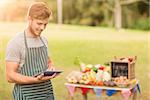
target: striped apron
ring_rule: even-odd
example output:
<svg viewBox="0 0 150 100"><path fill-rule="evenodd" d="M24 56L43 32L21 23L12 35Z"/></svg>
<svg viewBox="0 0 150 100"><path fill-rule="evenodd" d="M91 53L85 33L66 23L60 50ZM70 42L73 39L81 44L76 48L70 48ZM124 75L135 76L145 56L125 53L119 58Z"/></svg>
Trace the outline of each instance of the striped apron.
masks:
<svg viewBox="0 0 150 100"><path fill-rule="evenodd" d="M36 75L42 72L47 69L48 63L48 57L47 48L43 41L41 37L40 38L44 46L38 47L29 48L27 44L26 36L24 32L25 49L25 62L23 66L20 66L19 71L22 75L34 77L34 75ZM34 84L27 84L23 85L17 84L14 85L13 94L13 100L54 100L53 90L52 85L50 80L45 82Z"/></svg>

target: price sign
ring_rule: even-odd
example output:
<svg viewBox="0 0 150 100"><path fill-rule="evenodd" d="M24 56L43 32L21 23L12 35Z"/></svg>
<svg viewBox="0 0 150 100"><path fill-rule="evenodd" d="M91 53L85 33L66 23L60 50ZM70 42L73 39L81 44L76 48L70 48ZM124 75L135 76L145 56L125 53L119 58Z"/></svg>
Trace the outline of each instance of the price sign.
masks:
<svg viewBox="0 0 150 100"><path fill-rule="evenodd" d="M129 71L128 67L128 63L116 62L111 62L111 75L113 78L121 76L126 76L128 79L128 69Z"/></svg>

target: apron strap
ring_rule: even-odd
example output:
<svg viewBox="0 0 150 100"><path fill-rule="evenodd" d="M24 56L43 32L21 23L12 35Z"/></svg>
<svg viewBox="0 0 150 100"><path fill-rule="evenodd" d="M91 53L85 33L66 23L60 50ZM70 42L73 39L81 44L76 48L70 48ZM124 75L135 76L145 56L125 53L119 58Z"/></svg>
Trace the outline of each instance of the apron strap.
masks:
<svg viewBox="0 0 150 100"><path fill-rule="evenodd" d="M28 51L28 46L26 37L25 30L24 32L24 39L25 43L25 47ZM40 38L40 39L46 48L46 45L41 37Z"/></svg>
<svg viewBox="0 0 150 100"><path fill-rule="evenodd" d="M40 39L46 48L46 45L41 37L40 38Z"/></svg>
<svg viewBox="0 0 150 100"><path fill-rule="evenodd" d="M28 47L26 37L25 30L24 32L24 38L25 48L27 51L28 53Z"/></svg>

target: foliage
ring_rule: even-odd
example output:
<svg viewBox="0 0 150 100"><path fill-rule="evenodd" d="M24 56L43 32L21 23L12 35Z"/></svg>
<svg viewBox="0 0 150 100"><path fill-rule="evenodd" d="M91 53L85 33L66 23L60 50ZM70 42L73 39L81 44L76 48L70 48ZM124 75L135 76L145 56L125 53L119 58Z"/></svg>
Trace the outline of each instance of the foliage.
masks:
<svg viewBox="0 0 150 100"><path fill-rule="evenodd" d="M79 56L76 56L74 62L74 64L80 66L80 65L82 62Z"/></svg>
<svg viewBox="0 0 150 100"><path fill-rule="evenodd" d="M114 19L114 14L110 11L107 8L104 4L106 2L104 2L100 0L75 0L77 1L71 0L65 0L63 7L64 7L64 23L69 24L78 24L82 25L99 26L113 26L113 22L114 23L112 20ZM123 6L122 12L123 18L122 16L123 26L125 28L133 28L135 20L137 20L141 18L142 17L146 19L149 17L144 15L145 14L149 15L148 14L149 11L146 9L148 9L148 5L146 3L140 2L136 2L134 3L129 5ZM110 0L107 0L109 5L113 7L114 5L114 1ZM140 28L139 26L139 29L141 29L145 30L145 28ZM133 17L134 14L134 19ZM148 24L144 24L146 25ZM149 26L145 26L147 27Z"/></svg>
<svg viewBox="0 0 150 100"><path fill-rule="evenodd" d="M77 0L74 2L73 2L74 0L65 0L64 3L63 8L64 6L64 22L68 24L69 22L69 24L73 24L76 23L74 24L87 25L94 26L98 25L101 21L103 19L101 19L103 15L99 14L103 11L100 10L102 9L99 3L98 3L94 0L90 1L92 0ZM96 9L98 10L95 10Z"/></svg>
<svg viewBox="0 0 150 100"><path fill-rule="evenodd" d="M150 30L150 19L148 18L141 18L137 20L136 20L132 27L132 28L136 29L149 30Z"/></svg>
<svg viewBox="0 0 150 100"><path fill-rule="evenodd" d="M64 24L75 24L93 26L114 26L114 13L108 9L107 8L105 4L107 4L111 7L114 8L115 3L114 1L116 0L62 0L63 2L63 20ZM24 21L24 20L26 16L28 6L34 1L41 1L46 2L51 9L52 9L53 13L51 20L51 22L56 23L57 21L57 0L15 0L14 2L10 3L9 3L2 9L0 17L0 20L5 21ZM136 2L129 5L123 5L122 8L122 16L123 28L137 28L145 30L148 30L149 26L146 22L146 21L149 17L149 7L150 5L147 3L140 2ZM145 24L141 26L143 27L140 27L140 24ZM148 0L145 0L145 2L148 2ZM119 0L122 1L126 1L124 0Z"/></svg>

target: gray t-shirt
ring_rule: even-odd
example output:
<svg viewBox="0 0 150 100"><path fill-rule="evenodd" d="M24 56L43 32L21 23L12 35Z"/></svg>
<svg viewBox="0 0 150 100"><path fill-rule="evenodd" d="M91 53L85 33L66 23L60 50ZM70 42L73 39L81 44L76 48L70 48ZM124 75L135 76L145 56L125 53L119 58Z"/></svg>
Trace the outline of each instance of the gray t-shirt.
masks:
<svg viewBox="0 0 150 100"><path fill-rule="evenodd" d="M24 33L22 32L23 33L18 33L15 37L10 40L7 46L6 52L6 56L5 60L7 61L18 62L21 67L24 63L25 59L25 46ZM35 38L31 37L27 37L26 35L26 37L28 48L33 47L39 47L43 46L45 44L47 48L48 46L48 42L46 38L42 36L41 37L43 41L43 42L41 41L40 37ZM44 42L44 44L42 43Z"/></svg>

